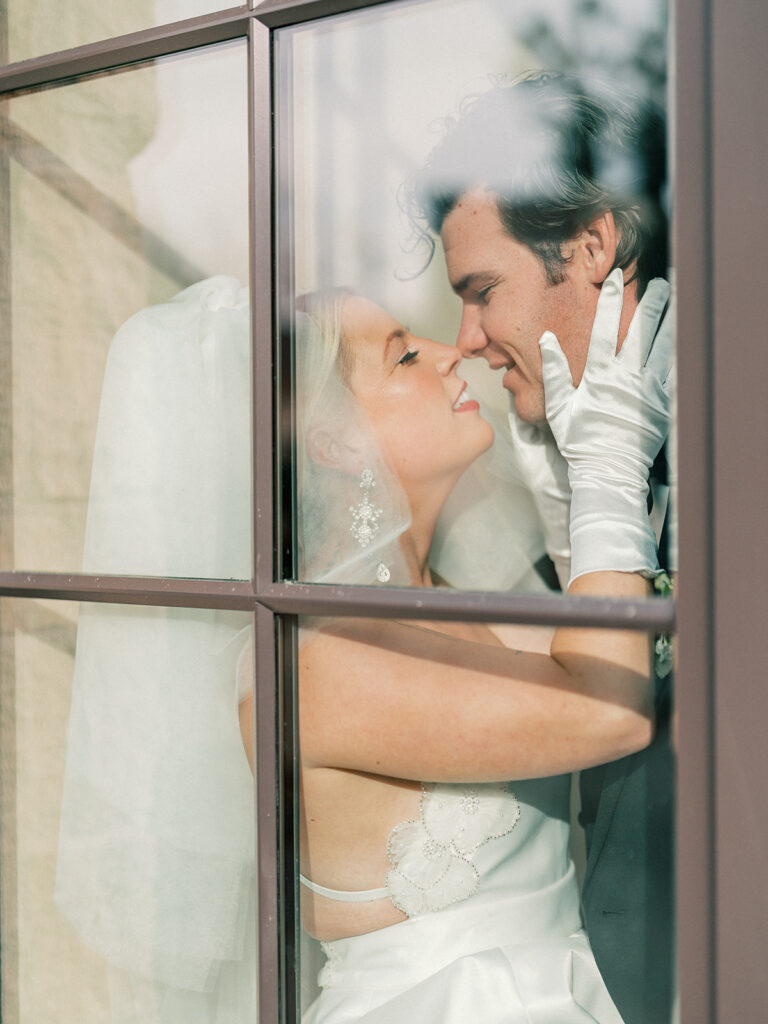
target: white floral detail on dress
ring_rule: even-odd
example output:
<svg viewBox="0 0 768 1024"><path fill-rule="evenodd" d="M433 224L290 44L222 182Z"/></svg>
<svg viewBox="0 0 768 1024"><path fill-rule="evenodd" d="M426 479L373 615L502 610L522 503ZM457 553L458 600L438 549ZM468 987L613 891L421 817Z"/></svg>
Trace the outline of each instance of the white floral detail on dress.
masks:
<svg viewBox="0 0 768 1024"><path fill-rule="evenodd" d="M392 904L409 917L436 911L467 898L477 890L479 876L472 857L486 842L503 837L513 829L520 816L520 806L514 794L502 783L472 785L454 784L423 784L419 807L420 819L400 824L391 831L387 844L387 853L392 867L387 876L386 884Z"/></svg>

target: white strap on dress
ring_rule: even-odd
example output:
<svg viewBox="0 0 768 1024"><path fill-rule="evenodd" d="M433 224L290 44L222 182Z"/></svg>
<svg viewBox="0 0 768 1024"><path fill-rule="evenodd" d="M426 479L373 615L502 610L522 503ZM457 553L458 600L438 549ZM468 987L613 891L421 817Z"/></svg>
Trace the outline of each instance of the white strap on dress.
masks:
<svg viewBox="0 0 768 1024"><path fill-rule="evenodd" d="M308 889L320 895L335 901L352 903L373 901L389 897L390 893L387 887L368 890L350 891L337 890L325 887L312 881L300 873L300 882Z"/></svg>

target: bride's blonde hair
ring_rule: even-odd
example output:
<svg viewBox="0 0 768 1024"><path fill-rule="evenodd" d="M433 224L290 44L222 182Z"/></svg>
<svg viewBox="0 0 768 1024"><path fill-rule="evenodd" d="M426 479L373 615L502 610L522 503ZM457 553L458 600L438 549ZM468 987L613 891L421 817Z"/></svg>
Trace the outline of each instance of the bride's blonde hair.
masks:
<svg viewBox="0 0 768 1024"><path fill-rule="evenodd" d="M296 492L299 565L299 577L308 581L376 583L376 559L384 556L395 580L408 581L396 541L410 524L410 509L396 474L389 466L366 414L349 385L354 367L354 350L343 330L344 302L355 294L347 289L302 295L297 301L295 343L296 391ZM352 510L363 500L361 473L369 474L375 491L375 508L381 512L381 527L376 529L376 542L359 542L350 527Z"/></svg>
<svg viewBox="0 0 768 1024"><path fill-rule="evenodd" d="M300 390L299 414L305 424L312 422L317 404L332 374L337 376L348 387L354 363L354 356L343 330L343 311L346 300L355 294L350 289L338 288L325 291L306 293L298 297L296 304L297 312L305 314L316 330L310 343L312 350L304 353L306 363L303 382L298 382Z"/></svg>

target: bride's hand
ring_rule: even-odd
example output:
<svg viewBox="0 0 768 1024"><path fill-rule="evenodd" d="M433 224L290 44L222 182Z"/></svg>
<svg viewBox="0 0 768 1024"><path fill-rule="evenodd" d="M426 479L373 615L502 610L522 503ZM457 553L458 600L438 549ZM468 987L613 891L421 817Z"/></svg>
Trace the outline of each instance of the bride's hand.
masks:
<svg viewBox="0 0 768 1024"><path fill-rule="evenodd" d="M622 270L614 270L604 282L598 304L583 377L578 387L573 386L569 365L553 333L545 331L540 340L547 418L560 450L568 462L572 496L571 514L572 580L588 572L613 570L653 575L658 572L656 541L647 516L648 472L668 432L670 397L673 384L672 315L664 316L669 296L669 285L659 278L651 281L633 317L621 352L616 353L623 298Z"/></svg>

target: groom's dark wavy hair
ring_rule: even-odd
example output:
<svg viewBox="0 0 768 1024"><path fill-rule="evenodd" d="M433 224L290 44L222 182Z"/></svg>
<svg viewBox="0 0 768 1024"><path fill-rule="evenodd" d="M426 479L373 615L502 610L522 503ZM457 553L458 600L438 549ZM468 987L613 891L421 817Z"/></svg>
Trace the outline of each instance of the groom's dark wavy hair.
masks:
<svg viewBox="0 0 768 1024"><path fill-rule="evenodd" d="M651 278L668 274L668 234L663 202L666 179L665 117L651 102L633 102L616 98L605 104L589 94L576 78L561 73L537 72L464 100L458 119L447 119L444 137L433 150L425 166L406 183L401 197L412 226L414 247L425 240L429 248L427 265L435 252L435 239L448 215L465 193L481 186L495 194L502 222L512 237L528 246L544 265L550 284L564 281L568 259L562 246L608 209L612 212L621 237L614 265L625 269L636 263L635 273L641 292Z"/></svg>

